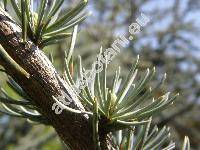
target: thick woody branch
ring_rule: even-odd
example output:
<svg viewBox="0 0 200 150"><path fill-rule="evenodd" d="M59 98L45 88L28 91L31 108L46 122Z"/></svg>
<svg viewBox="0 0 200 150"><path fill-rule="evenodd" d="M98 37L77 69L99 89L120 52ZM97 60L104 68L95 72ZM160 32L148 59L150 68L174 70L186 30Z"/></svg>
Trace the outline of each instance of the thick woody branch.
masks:
<svg viewBox="0 0 200 150"><path fill-rule="evenodd" d="M0 61L1 65L5 68L7 73L15 80L38 106L40 109L40 111L49 121L63 141L70 146L71 149L77 149L75 150L84 149L82 150L90 149L94 149L94 145L92 140L91 125L90 120L82 114L76 114L64 111L61 115L56 115L52 109L53 101L52 96L56 97L62 94L62 90L68 90L64 88L70 86L64 81L60 82L58 79L59 76L54 67L49 60L41 50L35 45L30 41L23 43L21 39L21 29L9 16L3 9L0 9L0 43L5 50L14 61L18 64L27 72L29 76L24 75L18 70L10 64L6 63L6 59L1 54ZM73 100L69 107L79 110L85 110L79 101L79 100L71 96L70 96Z"/></svg>

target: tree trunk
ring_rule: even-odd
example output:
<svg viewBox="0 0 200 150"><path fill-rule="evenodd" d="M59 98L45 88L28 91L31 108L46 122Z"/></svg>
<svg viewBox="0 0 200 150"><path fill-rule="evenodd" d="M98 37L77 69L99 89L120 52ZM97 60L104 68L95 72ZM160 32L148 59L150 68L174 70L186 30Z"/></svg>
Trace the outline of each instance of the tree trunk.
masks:
<svg viewBox="0 0 200 150"><path fill-rule="evenodd" d="M25 70L29 75L28 77L22 74L5 61L3 57L0 57L0 61L1 65L5 68L6 72L17 82L36 104L39 108L40 113L46 117L50 123L55 129L62 140L73 150L94 150L95 146L92 139L92 125L91 120L87 118L84 114L77 114L64 111L61 115L56 115L52 109L53 101L52 96L56 97L60 95L63 90L65 90L63 84L67 87L70 86L64 81L60 82L58 78L60 78L53 65L41 50L35 45L30 41L23 43L21 37L21 29L4 10L0 8L0 43L11 58ZM78 99L73 98L73 102L71 103L69 107L79 110L84 110L82 105Z"/></svg>

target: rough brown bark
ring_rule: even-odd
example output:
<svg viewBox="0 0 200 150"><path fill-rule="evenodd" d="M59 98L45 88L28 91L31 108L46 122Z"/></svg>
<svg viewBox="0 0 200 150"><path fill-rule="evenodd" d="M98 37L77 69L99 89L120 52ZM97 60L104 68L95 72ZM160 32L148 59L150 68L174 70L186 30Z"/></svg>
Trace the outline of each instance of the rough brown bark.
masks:
<svg viewBox="0 0 200 150"><path fill-rule="evenodd" d="M53 103L52 96L56 97L60 95L62 90L64 90L63 84L68 87L70 86L64 82L61 84L56 76L59 76L51 63L42 51L30 41L23 43L21 40L21 30L19 26L14 22L4 10L0 9L0 43L6 51L24 70L30 74L29 78L21 74L11 66L4 61L2 57L0 57L1 66L2 64L7 72L23 89L38 106L40 108L40 112L45 116L53 127L54 127L58 134L65 143L68 144L71 149L76 150L93 150L95 146L92 140L92 132L91 121L84 116L84 114L77 114L66 112L66 111L57 116L51 108ZM72 99L74 100L69 107L80 110L84 109L78 99Z"/></svg>

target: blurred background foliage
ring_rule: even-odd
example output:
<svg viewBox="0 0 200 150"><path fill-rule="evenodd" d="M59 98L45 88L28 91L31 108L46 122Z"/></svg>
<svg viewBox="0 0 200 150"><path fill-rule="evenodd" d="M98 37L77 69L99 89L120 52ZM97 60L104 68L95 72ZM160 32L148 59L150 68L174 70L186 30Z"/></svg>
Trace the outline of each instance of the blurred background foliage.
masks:
<svg viewBox="0 0 200 150"><path fill-rule="evenodd" d="M119 53L109 66L108 79L114 75L114 71L120 65L122 69L122 77L128 74L131 64L138 54L140 54L141 60L138 68L143 69L155 66L157 69L157 79L160 79L162 74L167 73L167 79L164 86L157 93L158 96L163 94L163 91L174 91L174 93L180 93L179 99L174 106L159 114L153 118L153 124L157 124L160 128L166 125L170 127L172 136L177 145L177 149L185 135L188 135L193 149L200 149L200 72L200 41L199 37L200 29L200 1L198 0L108 0L110 1L102 0L94 1L90 0L87 9L92 11L92 15L83 23L79 26L79 32L75 49L75 54L73 57L75 71L76 70L77 56L81 55L83 59L83 64L87 69L91 68L91 65L95 60L101 46L105 49L109 47L119 35L129 35L128 31L128 27L131 23L135 22L142 12L150 18L150 22L146 26L142 28L140 33L136 35L130 44ZM56 135L52 128L41 125L33 125L29 123L24 119L14 118L6 115L0 114L0 149L21 149L31 150L38 149L47 150L54 149L56 150L65 149L64 146ZM54 60L54 64L62 75L63 69L63 65L61 60L64 59L64 50L69 48L70 38L55 45L44 48L47 55L52 54ZM19 96L13 93L9 87L5 87L6 76L1 73L0 85L16 98ZM65 0L65 7L72 7L79 2L77 0ZM37 0L35 0L35 4L37 7ZM65 13L62 9L60 13Z"/></svg>

